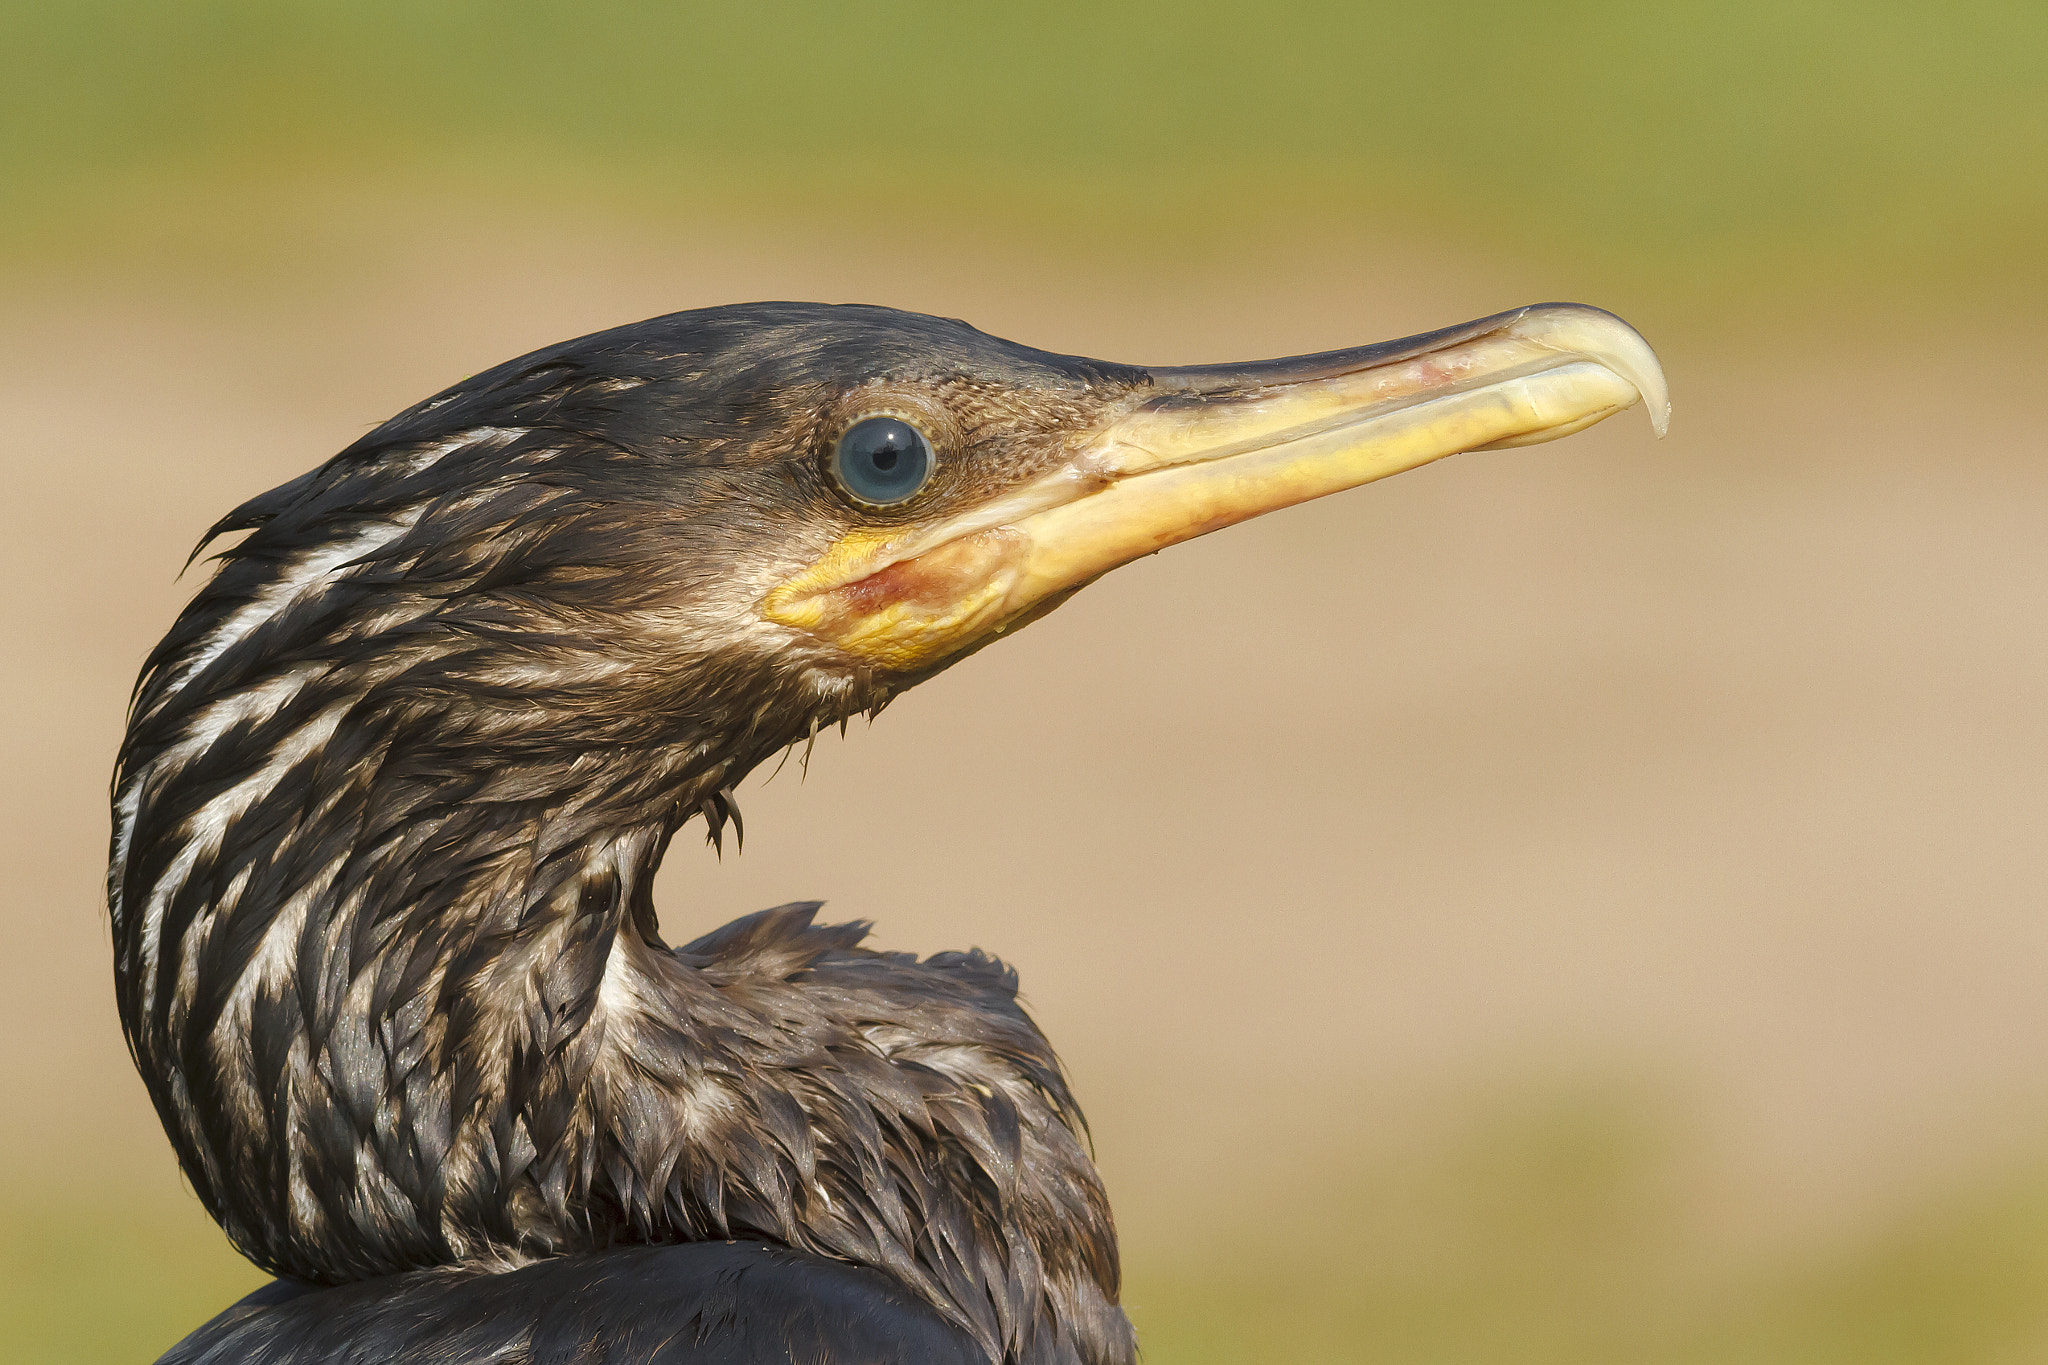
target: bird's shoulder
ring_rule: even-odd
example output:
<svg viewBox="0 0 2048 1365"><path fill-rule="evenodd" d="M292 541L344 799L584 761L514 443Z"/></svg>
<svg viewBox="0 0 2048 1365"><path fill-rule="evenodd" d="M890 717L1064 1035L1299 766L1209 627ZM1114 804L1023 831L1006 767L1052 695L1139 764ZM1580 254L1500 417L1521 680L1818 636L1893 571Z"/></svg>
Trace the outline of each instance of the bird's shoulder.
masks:
<svg viewBox="0 0 2048 1365"><path fill-rule="evenodd" d="M769 1362L851 1365L912 1360L936 1365L990 1365L987 1353L920 1299L879 1272L759 1243L725 1242L627 1248L587 1255L559 1257L504 1271L425 1270L325 1289L275 1282L245 1298L174 1347L158 1365L593 1365L765 1365Z"/></svg>

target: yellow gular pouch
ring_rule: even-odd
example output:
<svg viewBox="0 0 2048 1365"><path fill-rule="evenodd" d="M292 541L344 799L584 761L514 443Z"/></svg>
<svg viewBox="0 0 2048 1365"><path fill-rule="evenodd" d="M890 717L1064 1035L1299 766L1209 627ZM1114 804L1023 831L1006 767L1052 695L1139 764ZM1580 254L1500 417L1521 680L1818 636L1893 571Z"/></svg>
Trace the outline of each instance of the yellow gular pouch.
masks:
<svg viewBox="0 0 2048 1365"><path fill-rule="evenodd" d="M1029 548L1028 538L1012 528L994 527L955 538L910 558L891 560L886 547L901 537L860 530L847 534L812 566L767 594L760 607L764 618L827 640L866 664L890 672L913 672L975 644L1016 614L1010 604Z"/></svg>

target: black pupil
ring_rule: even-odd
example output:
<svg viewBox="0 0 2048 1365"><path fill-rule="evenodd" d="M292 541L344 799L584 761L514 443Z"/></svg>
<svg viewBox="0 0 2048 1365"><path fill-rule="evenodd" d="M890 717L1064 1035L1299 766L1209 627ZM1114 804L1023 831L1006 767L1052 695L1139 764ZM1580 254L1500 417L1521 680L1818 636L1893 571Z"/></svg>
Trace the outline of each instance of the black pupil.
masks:
<svg viewBox="0 0 2048 1365"><path fill-rule="evenodd" d="M853 424L838 441L832 470L841 484L857 499L870 504L885 505L903 501L915 494L928 479L933 461L931 449L924 435L903 420L889 417L872 417Z"/></svg>

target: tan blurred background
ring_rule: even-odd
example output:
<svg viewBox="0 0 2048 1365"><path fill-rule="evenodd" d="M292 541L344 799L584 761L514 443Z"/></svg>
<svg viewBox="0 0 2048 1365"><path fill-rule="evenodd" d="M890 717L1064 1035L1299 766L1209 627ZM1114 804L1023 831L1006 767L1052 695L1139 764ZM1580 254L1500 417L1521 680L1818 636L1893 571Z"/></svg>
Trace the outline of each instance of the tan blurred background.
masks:
<svg viewBox="0 0 2048 1365"><path fill-rule="evenodd" d="M2048 16L2038 5L1682 4L814 6L74 2L0 14L0 458L5 494L0 821L0 1333L12 1361L145 1361L254 1282L184 1189L118 1039L99 889L106 778L138 662L194 585L176 571L204 524L456 377L560 338L672 309L754 298L856 299L945 314L1034 345L1146 363L1258 358L1399 335L1550 297L1611 306L1660 345L1677 403L1665 443L1634 413L1560 445L1463 458L1207 539L1128 569L745 797L750 841L738 859L678 841L660 900L672 938L770 903L817 896L920 952L977 943L1014 960L1087 1105L1126 1239L1130 1305L1154 1362L2048 1362L2048 536L2047 340Z"/></svg>

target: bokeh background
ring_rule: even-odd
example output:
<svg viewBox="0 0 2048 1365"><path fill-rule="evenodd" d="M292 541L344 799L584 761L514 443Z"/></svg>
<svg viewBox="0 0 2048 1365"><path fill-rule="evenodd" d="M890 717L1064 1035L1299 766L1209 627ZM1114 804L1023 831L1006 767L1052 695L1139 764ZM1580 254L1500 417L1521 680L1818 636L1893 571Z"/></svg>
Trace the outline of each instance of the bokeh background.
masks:
<svg viewBox="0 0 2048 1365"><path fill-rule="evenodd" d="M0 582L0 944L0 1331L12 1361L145 1361L255 1282L181 1184L117 1035L99 884L106 779L136 665L193 586L177 570L201 527L445 382L559 338L672 309L752 298L859 300L942 313L1044 348L1165 364L1293 353L1409 333L1545 298L1577 298L1622 312L1659 344L1677 396L1672 436L1658 445L1637 413L1555 446L1460 458L1136 564L746 797L751 839L738 859L679 841L661 888L672 938L767 904L822 895L895 948L988 947L1014 960L1088 1107L1125 1236L1130 1306L1153 1362L2048 1362L2048 501L2048 264L2048 7L1860 0L988 5L44 0L0 6Z"/></svg>

